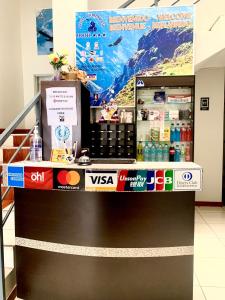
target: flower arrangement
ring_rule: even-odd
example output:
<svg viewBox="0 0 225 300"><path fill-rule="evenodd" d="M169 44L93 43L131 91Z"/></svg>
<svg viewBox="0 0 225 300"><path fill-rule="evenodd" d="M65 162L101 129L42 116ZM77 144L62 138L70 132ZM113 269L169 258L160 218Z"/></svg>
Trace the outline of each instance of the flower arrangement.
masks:
<svg viewBox="0 0 225 300"><path fill-rule="evenodd" d="M65 49L61 54L56 52L57 53L53 53L48 56L49 57L49 61L50 63L53 67L53 68L58 70L59 69L63 66L68 64L68 53Z"/></svg>

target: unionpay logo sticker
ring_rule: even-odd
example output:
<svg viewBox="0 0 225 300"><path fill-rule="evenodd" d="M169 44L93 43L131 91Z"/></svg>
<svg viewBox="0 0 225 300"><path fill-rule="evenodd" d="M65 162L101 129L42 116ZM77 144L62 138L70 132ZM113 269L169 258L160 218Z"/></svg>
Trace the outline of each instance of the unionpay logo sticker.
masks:
<svg viewBox="0 0 225 300"><path fill-rule="evenodd" d="M202 185L202 170L174 170L174 190L181 191L181 190L185 191L188 190L197 191L201 191Z"/></svg>
<svg viewBox="0 0 225 300"><path fill-rule="evenodd" d="M116 191L117 185L117 171L92 171L86 170L85 175L85 190L88 191Z"/></svg>
<svg viewBox="0 0 225 300"><path fill-rule="evenodd" d="M84 172L83 170L65 169L54 169L54 176L53 174L54 180L54 189L69 190L80 190L84 188Z"/></svg>
<svg viewBox="0 0 225 300"><path fill-rule="evenodd" d="M13 187L24 188L24 169L23 167L9 166L7 171L8 175L8 186Z"/></svg>
<svg viewBox="0 0 225 300"><path fill-rule="evenodd" d="M53 170L50 168L27 167L26 167L24 168L25 172L24 176L25 184L25 188L36 189L50 190L53 189Z"/></svg>
<svg viewBox="0 0 225 300"><path fill-rule="evenodd" d="M118 180L117 191L146 191L147 189L147 171L145 170L121 170L119 173Z"/></svg>

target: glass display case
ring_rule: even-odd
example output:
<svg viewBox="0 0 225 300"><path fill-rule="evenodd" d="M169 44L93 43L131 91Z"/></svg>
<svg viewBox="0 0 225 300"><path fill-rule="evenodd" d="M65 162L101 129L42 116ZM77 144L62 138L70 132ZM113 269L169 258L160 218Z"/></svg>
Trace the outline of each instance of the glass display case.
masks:
<svg viewBox="0 0 225 300"><path fill-rule="evenodd" d="M171 161L176 162L193 161L193 142L194 120L194 76L172 76L168 77L136 77L136 96L137 110L136 115L137 125L137 161Z"/></svg>

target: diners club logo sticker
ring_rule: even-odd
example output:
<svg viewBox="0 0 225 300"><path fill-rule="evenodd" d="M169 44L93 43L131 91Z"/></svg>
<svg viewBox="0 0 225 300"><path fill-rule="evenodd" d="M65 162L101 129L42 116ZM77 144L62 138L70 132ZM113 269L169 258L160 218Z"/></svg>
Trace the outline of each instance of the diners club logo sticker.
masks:
<svg viewBox="0 0 225 300"><path fill-rule="evenodd" d="M67 190L79 190L84 189L84 172L83 170L65 169L54 169L54 175L53 173L54 183L54 189Z"/></svg>

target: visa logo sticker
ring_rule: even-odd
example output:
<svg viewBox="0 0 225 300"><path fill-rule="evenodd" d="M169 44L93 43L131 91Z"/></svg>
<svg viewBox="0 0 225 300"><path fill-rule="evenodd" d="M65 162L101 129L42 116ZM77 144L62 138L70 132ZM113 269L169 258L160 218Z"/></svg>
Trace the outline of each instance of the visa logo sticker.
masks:
<svg viewBox="0 0 225 300"><path fill-rule="evenodd" d="M23 167L9 166L8 167L8 172L7 170L8 176L8 185L9 187L13 187L24 188L24 169Z"/></svg>
<svg viewBox="0 0 225 300"><path fill-rule="evenodd" d="M117 171L92 171L86 170L85 175L85 190L88 191L116 191L117 185L117 180L118 182L117 175Z"/></svg>

